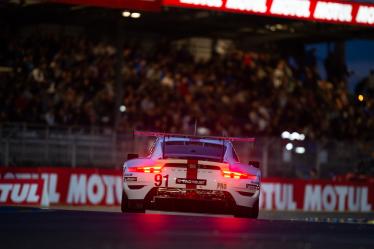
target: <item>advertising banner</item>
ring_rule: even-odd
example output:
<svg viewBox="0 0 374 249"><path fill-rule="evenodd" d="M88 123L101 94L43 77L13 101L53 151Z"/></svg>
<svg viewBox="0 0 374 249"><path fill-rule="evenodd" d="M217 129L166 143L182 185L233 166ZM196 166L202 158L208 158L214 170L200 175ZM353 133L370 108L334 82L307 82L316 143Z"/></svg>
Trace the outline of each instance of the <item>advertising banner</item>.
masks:
<svg viewBox="0 0 374 249"><path fill-rule="evenodd" d="M119 206L121 202L122 190L122 173L120 169L103 169L63 168L41 167L43 168L0 168L0 182L8 183L8 181L13 184L18 181L27 181L23 184L37 182L43 186L43 190L48 196L49 204L54 205L83 206ZM260 205L261 209L270 210L295 211L314 211L329 212L333 211L340 212L370 212L374 211L374 184L367 182L360 183L350 182L336 182L328 180L308 180L273 178L262 179ZM20 187L5 187L5 193L0 183L0 201L26 203L25 200L36 200L35 196L31 190L22 190L29 193L30 197L24 197ZM11 199L13 190L18 193L13 195L23 197L21 201Z"/></svg>
<svg viewBox="0 0 374 249"><path fill-rule="evenodd" d="M48 196L43 190L44 186L44 181L41 179L0 179L0 206L6 206L4 205L15 206L19 205L26 206L43 206L45 207L49 205Z"/></svg>
<svg viewBox="0 0 374 249"><path fill-rule="evenodd" d="M45 182L44 189L48 194L50 205L61 205L102 206L108 206L119 205L121 201L122 189L121 170L103 169L81 169L61 168L44 167L40 168L0 168L0 179L41 179Z"/></svg>
<svg viewBox="0 0 374 249"><path fill-rule="evenodd" d="M176 7L187 8L204 9L216 11L221 11L246 14L251 14L277 17L293 19L300 19L312 21L336 23L343 24L374 26L374 4L340 0L108 0L104 1L100 0L49 0L49 2L79 5L98 6L112 8L129 9L145 11L161 11L163 7Z"/></svg>
<svg viewBox="0 0 374 249"><path fill-rule="evenodd" d="M374 26L374 4L362 3L349 1L333 0L163 0L163 5L177 7L206 9L220 11L269 16L296 19L300 19L312 21L337 23L341 24L362 25Z"/></svg>
<svg viewBox="0 0 374 249"><path fill-rule="evenodd" d="M326 211L330 212L334 211L343 212L370 212L374 210L374 184L364 183L340 182L335 182L327 180L308 180L286 179L276 179L263 179L261 187L260 205L262 209L268 210L289 211L299 210L302 211Z"/></svg>

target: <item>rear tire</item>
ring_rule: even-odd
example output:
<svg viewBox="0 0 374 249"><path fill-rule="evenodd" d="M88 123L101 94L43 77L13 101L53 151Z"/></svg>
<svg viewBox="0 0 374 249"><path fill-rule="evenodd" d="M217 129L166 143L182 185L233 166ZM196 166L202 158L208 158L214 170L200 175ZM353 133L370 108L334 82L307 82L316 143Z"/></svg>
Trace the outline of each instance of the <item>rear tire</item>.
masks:
<svg viewBox="0 0 374 249"><path fill-rule="evenodd" d="M122 213L143 213L145 212L144 205L144 201L140 200L129 200L126 193L123 190L122 194L121 205L121 209Z"/></svg>
<svg viewBox="0 0 374 249"><path fill-rule="evenodd" d="M254 206L252 207L250 207L236 206L235 215L235 217L247 218L251 218L256 219L258 218L259 210L259 201L257 200L254 204Z"/></svg>

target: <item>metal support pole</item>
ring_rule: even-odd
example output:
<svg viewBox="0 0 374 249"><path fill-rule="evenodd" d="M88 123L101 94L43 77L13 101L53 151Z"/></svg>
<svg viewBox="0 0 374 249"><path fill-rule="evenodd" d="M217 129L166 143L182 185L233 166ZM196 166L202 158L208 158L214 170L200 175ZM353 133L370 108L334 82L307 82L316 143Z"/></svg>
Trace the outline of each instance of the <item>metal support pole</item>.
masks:
<svg viewBox="0 0 374 249"><path fill-rule="evenodd" d="M90 142L89 155L89 163L92 165L94 161L94 142L92 141ZM90 133L91 137L95 137L95 131L94 127L91 127L90 129Z"/></svg>
<svg viewBox="0 0 374 249"><path fill-rule="evenodd" d="M321 176L320 175L320 148L318 143L316 143L316 154L315 169L317 172L317 177Z"/></svg>
<svg viewBox="0 0 374 249"><path fill-rule="evenodd" d="M268 175L268 151L269 143L270 142L266 141L263 148L262 155L262 168L261 166L262 175L263 177L267 177Z"/></svg>
<svg viewBox="0 0 374 249"><path fill-rule="evenodd" d="M45 145L44 160L47 165L49 162L49 126L46 127L45 136Z"/></svg>
<svg viewBox="0 0 374 249"><path fill-rule="evenodd" d="M117 135L115 131L112 135L112 142L111 155L112 167L118 167L116 159L117 159Z"/></svg>
<svg viewBox="0 0 374 249"><path fill-rule="evenodd" d="M7 139L5 142L4 160L5 166L9 166L9 142Z"/></svg>
<svg viewBox="0 0 374 249"><path fill-rule="evenodd" d="M74 168L76 167L76 143L74 139L73 141L72 147L71 158L71 167Z"/></svg>
<svg viewBox="0 0 374 249"><path fill-rule="evenodd" d="M23 162L25 158L25 139L26 129L27 131L26 123L22 123L21 140L21 152L19 156L18 158L17 156L18 161L17 159L18 162Z"/></svg>

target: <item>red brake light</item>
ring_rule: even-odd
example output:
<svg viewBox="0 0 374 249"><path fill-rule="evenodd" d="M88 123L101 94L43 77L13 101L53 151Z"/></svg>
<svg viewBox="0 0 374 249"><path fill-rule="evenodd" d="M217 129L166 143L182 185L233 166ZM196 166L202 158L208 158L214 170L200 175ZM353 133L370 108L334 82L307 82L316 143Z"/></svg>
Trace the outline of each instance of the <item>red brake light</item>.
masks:
<svg viewBox="0 0 374 249"><path fill-rule="evenodd" d="M128 168L128 171L130 172L134 172L151 173L161 173L163 167L161 166L146 166L142 167L134 167Z"/></svg>
<svg viewBox="0 0 374 249"><path fill-rule="evenodd" d="M256 179L256 176L255 175L251 175L243 173L230 171L227 170L223 170L222 172L224 177L226 178L241 179Z"/></svg>

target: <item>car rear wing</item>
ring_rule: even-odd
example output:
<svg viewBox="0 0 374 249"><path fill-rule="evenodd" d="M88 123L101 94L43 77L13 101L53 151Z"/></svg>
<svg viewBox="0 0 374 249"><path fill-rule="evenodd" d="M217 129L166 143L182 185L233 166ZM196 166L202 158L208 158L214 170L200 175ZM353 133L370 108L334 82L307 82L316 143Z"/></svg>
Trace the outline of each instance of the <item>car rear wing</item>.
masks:
<svg viewBox="0 0 374 249"><path fill-rule="evenodd" d="M179 137L195 139L208 139L225 141L238 142L255 142L255 138L250 138L234 137L214 136L194 135L183 134L173 133L156 132L146 131L136 131L135 129L134 134L136 136L159 137Z"/></svg>

